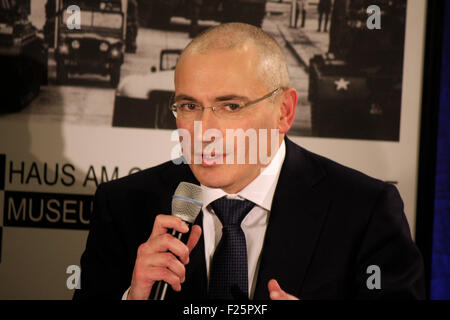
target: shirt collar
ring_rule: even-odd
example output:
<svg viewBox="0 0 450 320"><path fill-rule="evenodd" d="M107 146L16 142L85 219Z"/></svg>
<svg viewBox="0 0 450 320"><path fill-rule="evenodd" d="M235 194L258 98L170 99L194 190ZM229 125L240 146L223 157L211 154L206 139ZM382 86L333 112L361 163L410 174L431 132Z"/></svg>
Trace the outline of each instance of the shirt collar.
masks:
<svg viewBox="0 0 450 320"><path fill-rule="evenodd" d="M219 188L212 188L202 185L203 191L203 209L212 202L224 196L234 199L244 199L249 200L268 211L270 211L275 190L286 152L285 141L283 140L275 155L268 166L262 169L260 174L242 190L236 194L229 194Z"/></svg>

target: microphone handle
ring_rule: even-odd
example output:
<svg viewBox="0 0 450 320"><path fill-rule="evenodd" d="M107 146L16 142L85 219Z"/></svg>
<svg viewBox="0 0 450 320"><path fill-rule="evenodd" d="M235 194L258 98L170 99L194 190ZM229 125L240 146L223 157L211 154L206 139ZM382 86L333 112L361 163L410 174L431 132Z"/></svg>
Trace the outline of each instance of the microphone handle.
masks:
<svg viewBox="0 0 450 320"><path fill-rule="evenodd" d="M153 286L149 299L150 300L164 300L169 286L169 284L164 281L160 280L162 281L157 281ZM189 227L189 231L188 232L183 234L184 233L179 232L174 229L172 229L171 234L173 236L180 240L184 243L186 244L191 230L192 224L188 222L184 221L188 226Z"/></svg>

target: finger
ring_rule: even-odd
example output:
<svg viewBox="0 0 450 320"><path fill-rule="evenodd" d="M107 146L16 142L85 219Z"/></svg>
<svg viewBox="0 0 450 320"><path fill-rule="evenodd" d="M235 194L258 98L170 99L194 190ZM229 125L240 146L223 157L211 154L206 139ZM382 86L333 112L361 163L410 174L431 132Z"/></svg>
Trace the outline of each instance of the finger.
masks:
<svg viewBox="0 0 450 320"><path fill-rule="evenodd" d="M201 227L197 225L193 225L189 238L186 244L189 250L189 252L192 252L193 248L195 247L201 236L202 231Z"/></svg>
<svg viewBox="0 0 450 320"><path fill-rule="evenodd" d="M268 288L271 300L299 300L298 298L294 296L287 293L283 290L281 288L277 281L273 279L271 279L268 283Z"/></svg>
<svg viewBox="0 0 450 320"><path fill-rule="evenodd" d="M154 266L150 267L146 267L142 265L136 265L133 271L133 275L131 283L130 295L132 296L131 299L147 299L150 292L152 288L156 281L164 281L171 285L173 289L177 291L181 290L181 281L179 277L167 268L163 267L158 267Z"/></svg>
<svg viewBox="0 0 450 320"><path fill-rule="evenodd" d="M179 277L171 271L169 269L161 267L151 267L148 271L148 275L150 279L150 281L156 282L157 281L164 281L171 285L174 290L177 291L181 291L181 282Z"/></svg>
<svg viewBox="0 0 450 320"><path fill-rule="evenodd" d="M276 291L280 291L282 290L278 283L275 279L270 279L272 280L269 280L268 284L268 288L269 292Z"/></svg>
<svg viewBox="0 0 450 320"><path fill-rule="evenodd" d="M189 260L189 250L187 246L181 241L170 234L165 233L150 241L148 243L149 250L153 252L164 252L169 251L176 255L180 260L183 264L187 264Z"/></svg>
<svg viewBox="0 0 450 320"><path fill-rule="evenodd" d="M283 291L279 292L277 291L273 291L270 296L272 300L299 300L298 298Z"/></svg>
<svg viewBox="0 0 450 320"><path fill-rule="evenodd" d="M149 238L149 241L152 237L156 237L163 234L167 233L168 229L174 229L179 232L184 233L189 231L187 224L177 217L172 215L168 215L160 214L155 219L152 232Z"/></svg>
<svg viewBox="0 0 450 320"><path fill-rule="evenodd" d="M181 283L183 283L185 279L185 268L183 264L170 252L160 253L148 256L141 263L146 266L151 267L164 267L170 270L180 278Z"/></svg>

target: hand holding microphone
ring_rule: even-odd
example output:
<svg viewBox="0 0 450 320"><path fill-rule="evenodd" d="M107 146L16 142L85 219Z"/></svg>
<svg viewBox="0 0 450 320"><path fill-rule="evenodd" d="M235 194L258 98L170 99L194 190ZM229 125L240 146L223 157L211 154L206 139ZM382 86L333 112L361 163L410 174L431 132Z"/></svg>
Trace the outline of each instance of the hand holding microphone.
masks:
<svg viewBox="0 0 450 320"><path fill-rule="evenodd" d="M152 232L148 240L139 246L131 283L131 287L128 295L128 299L148 299L152 291L152 299L162 300L165 296L167 285L171 285L175 291L181 291L181 285L185 280L185 266L189 261L189 255L199 240L201 235L201 228L193 224L202 207L201 187L190 183L181 182L174 195L172 201L172 215L158 215L155 220ZM180 240L182 235L190 232L189 237L186 244Z"/></svg>

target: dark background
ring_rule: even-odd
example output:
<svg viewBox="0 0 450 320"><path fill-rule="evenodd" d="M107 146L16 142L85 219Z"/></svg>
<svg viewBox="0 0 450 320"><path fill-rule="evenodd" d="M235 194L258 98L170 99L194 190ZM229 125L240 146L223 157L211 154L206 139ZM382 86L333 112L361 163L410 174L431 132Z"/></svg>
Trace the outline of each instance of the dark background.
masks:
<svg viewBox="0 0 450 320"><path fill-rule="evenodd" d="M424 256L427 288L429 299L450 299L450 232L450 179L450 75L448 71L450 66L450 0L443 1L429 0L428 7L427 38L426 53L424 69L424 89L422 114L420 158L418 193L416 241Z"/></svg>

